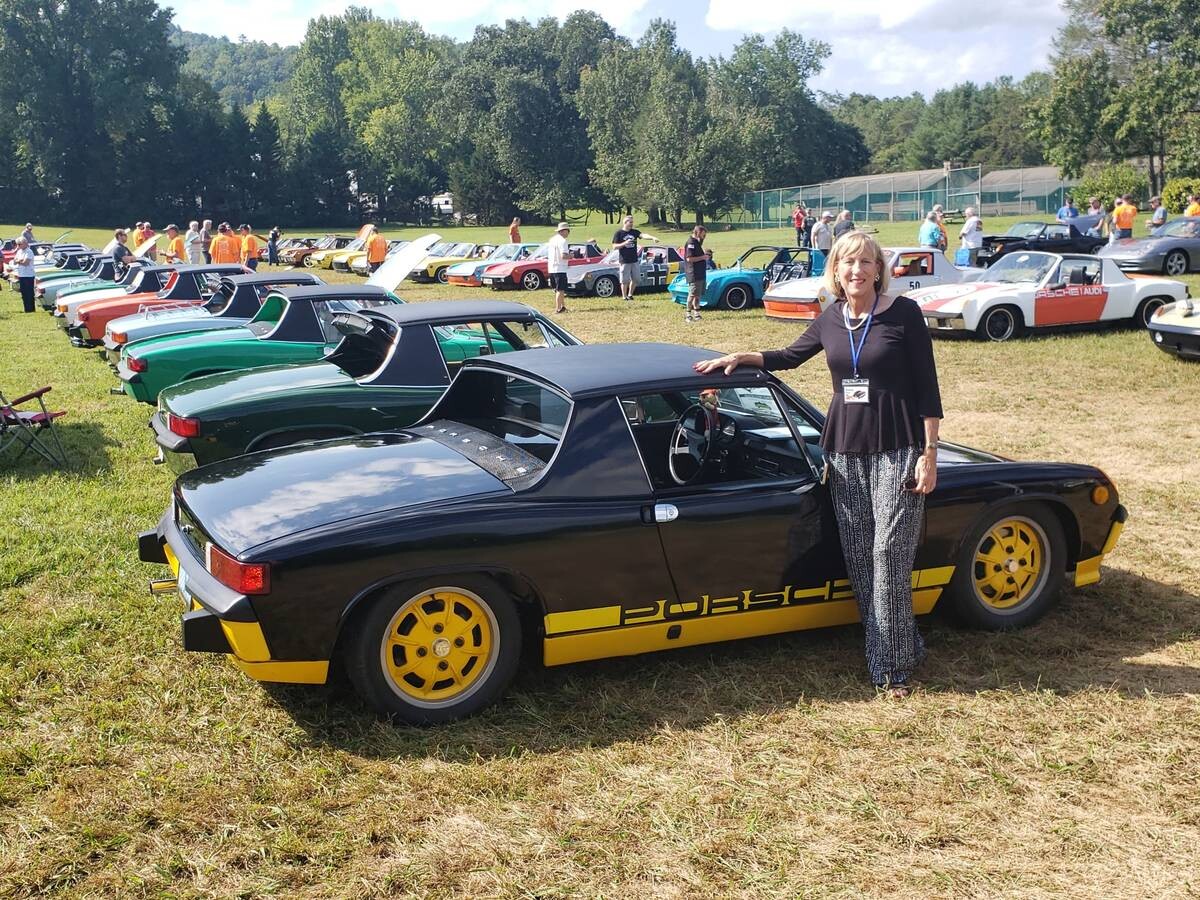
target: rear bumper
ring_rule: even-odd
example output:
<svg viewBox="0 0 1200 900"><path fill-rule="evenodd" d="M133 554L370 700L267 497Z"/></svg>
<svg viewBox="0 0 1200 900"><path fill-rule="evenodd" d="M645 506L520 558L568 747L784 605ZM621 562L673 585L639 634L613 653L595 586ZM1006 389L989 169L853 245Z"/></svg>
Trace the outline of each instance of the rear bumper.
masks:
<svg viewBox="0 0 1200 900"><path fill-rule="evenodd" d="M216 581L196 557L174 521L173 510L169 508L162 517L156 530L142 533L138 536L139 558L145 562L169 565L175 576L175 589L183 603L184 610L181 617L183 648L191 652L224 653L244 672L259 681L292 683L323 684L328 679L329 660L280 660L272 657L269 645L248 597L232 591Z"/></svg>
<svg viewBox="0 0 1200 900"><path fill-rule="evenodd" d="M148 425L153 432L163 460L174 474L180 475L197 467L198 463L189 438L177 435L167 429L158 410L150 418Z"/></svg>

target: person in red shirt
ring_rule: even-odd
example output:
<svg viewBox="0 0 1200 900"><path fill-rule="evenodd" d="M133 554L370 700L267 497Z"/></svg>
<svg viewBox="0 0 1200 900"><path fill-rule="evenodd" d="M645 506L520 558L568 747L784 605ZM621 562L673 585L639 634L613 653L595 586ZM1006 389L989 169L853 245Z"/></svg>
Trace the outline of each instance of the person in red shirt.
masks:
<svg viewBox="0 0 1200 900"><path fill-rule="evenodd" d="M797 202L791 212L791 216L796 233L796 246L804 246L805 228L805 223L806 217L803 207Z"/></svg>

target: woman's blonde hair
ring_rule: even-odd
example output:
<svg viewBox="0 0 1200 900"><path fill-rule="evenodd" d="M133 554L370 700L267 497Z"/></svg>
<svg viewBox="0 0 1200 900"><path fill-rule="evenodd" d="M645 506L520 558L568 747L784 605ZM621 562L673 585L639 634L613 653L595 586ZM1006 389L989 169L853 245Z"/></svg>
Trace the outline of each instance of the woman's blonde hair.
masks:
<svg viewBox="0 0 1200 900"><path fill-rule="evenodd" d="M886 259L881 247L873 237L860 231L852 231L845 234L835 242L827 258L823 278L823 286L839 299L845 299L845 293L837 278L837 267L840 260L844 257L858 254L864 250L874 255L877 267L876 290L881 294L887 291L890 279L890 272L886 264Z"/></svg>

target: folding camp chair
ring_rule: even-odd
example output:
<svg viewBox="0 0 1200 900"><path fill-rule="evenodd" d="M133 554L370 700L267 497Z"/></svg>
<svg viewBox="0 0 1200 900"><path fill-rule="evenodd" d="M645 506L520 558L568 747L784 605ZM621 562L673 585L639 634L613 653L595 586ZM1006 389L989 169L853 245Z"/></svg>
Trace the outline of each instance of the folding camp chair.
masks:
<svg viewBox="0 0 1200 900"><path fill-rule="evenodd" d="M66 415L65 411L48 411L43 397L52 389L47 386L10 401L0 392L0 461L6 457L10 448L21 448L12 459L14 463L32 449L53 465L63 467L66 463L66 455L54 425L54 420ZM22 410L17 407L36 401L38 409Z"/></svg>

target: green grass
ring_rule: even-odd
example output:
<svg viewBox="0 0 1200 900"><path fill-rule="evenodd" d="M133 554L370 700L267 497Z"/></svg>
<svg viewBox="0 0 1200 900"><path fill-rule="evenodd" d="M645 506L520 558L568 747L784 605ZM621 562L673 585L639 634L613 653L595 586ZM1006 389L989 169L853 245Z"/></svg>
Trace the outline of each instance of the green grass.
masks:
<svg viewBox="0 0 1200 900"><path fill-rule="evenodd" d="M133 540L166 506L170 479L153 457L146 408L108 393L113 376L91 353L71 349L46 314L22 315L16 293L0 292L0 388L13 393L51 382L72 464L61 473L28 459L0 477L0 896L609 897L964 897L1197 896L1200 849L1200 557L1196 537L1199 367L1169 358L1133 329L1062 333L997 346L953 339L934 342L946 409L943 436L1011 456L1097 463L1115 479L1132 517L1099 585L1073 591L1036 627L1009 634L979 634L930 620L923 690L904 705L875 702L863 672L860 634L843 628L552 670L526 668L504 701L473 720L426 731L391 727L368 713L346 689L263 688L220 659L180 650L177 600L147 595L146 580L161 571L137 561ZM687 342L724 350L784 345L796 328L749 313L710 313L690 327L662 293L635 302L577 299L563 324L589 342L636 339ZM752 243L791 238L780 231L716 233L709 240L723 263ZM830 398L828 373L818 361L786 376L819 405ZM400 292L409 301L491 293L405 285ZM910 242L916 230L909 223L879 229L885 243ZM505 295L550 311L552 298L544 292Z"/></svg>

